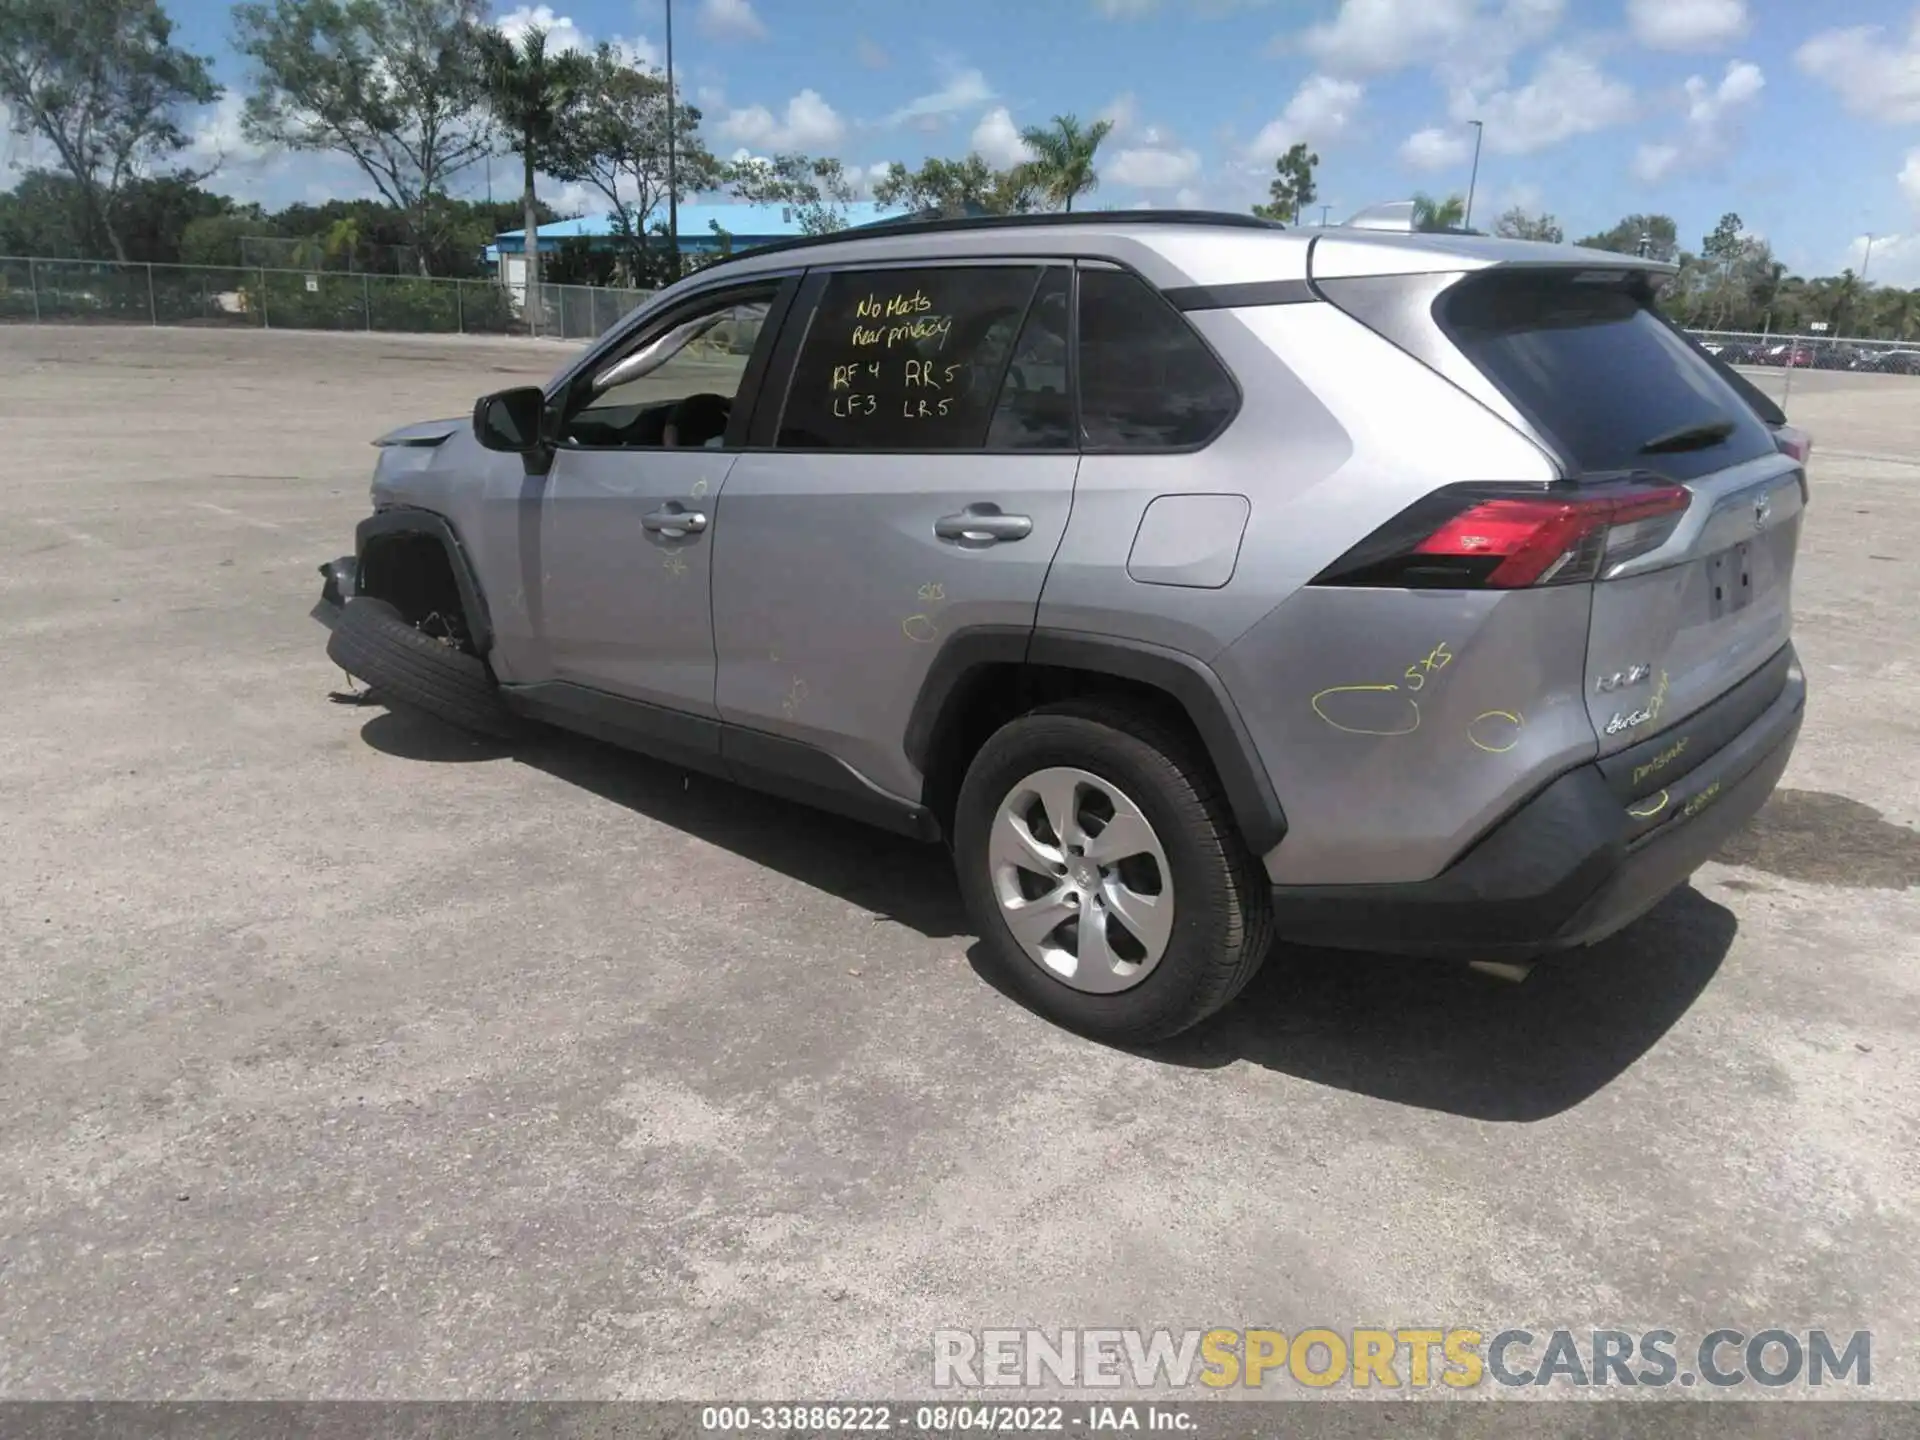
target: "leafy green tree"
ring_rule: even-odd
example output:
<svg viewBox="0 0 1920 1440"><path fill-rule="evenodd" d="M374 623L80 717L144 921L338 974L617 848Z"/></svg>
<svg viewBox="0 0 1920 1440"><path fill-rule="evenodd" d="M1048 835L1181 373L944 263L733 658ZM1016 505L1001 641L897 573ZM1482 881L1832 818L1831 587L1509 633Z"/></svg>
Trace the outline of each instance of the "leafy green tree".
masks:
<svg viewBox="0 0 1920 1440"><path fill-rule="evenodd" d="M887 175L873 186L874 201L883 208L901 207L912 213L956 217L972 214L1001 214L1024 213L1033 209L1036 201L1033 187L1019 170L997 171L976 153L969 153L962 161L931 157L915 172L894 161Z"/></svg>
<svg viewBox="0 0 1920 1440"><path fill-rule="evenodd" d="M1680 252L1675 221L1669 216L1658 214L1632 214L1624 217L1608 230L1581 239L1577 243L1582 246L1623 254L1637 254L1644 240L1651 258L1669 262L1674 261Z"/></svg>
<svg viewBox="0 0 1920 1440"><path fill-rule="evenodd" d="M1878 336L1901 341L1908 341L1920 336L1920 290L1900 290L1882 287L1876 291L1872 329Z"/></svg>
<svg viewBox="0 0 1920 1440"><path fill-rule="evenodd" d="M1270 201L1253 207L1254 214L1260 218L1297 225L1302 209L1317 199L1315 172L1320 157L1309 150L1305 143L1296 143L1275 161L1276 175L1270 183Z"/></svg>
<svg viewBox="0 0 1920 1440"><path fill-rule="evenodd" d="M130 259L121 206L129 188L156 165L174 159L190 142L179 121L182 108L212 103L220 94L208 59L174 45L172 22L157 0L0 0L0 97L16 130L48 144L77 188L85 245L107 247L118 260ZM189 186L206 176L185 176Z"/></svg>
<svg viewBox="0 0 1920 1440"><path fill-rule="evenodd" d="M838 158L815 158L800 154L782 154L766 159L755 158L725 165L721 170L721 184L739 199L751 204L788 206L796 210L803 233L810 235L831 233L847 227L847 209L854 201L854 190Z"/></svg>
<svg viewBox="0 0 1920 1440"><path fill-rule="evenodd" d="M668 86L663 74L631 64L610 46L602 45L593 56L589 73L569 121L552 136L546 170L556 178L588 184L604 197L623 249L628 282L638 284L651 279L657 267L651 254L652 219L668 200ZM722 167L700 138L701 111L681 100L673 106L675 200L718 188Z"/></svg>
<svg viewBox="0 0 1920 1440"><path fill-rule="evenodd" d="M1437 233L1458 230L1464 222L1465 201L1463 196L1451 195L1441 200L1420 192L1414 198L1413 225L1418 232Z"/></svg>
<svg viewBox="0 0 1920 1440"><path fill-rule="evenodd" d="M1533 215L1517 205L1501 215L1495 225L1495 235L1505 238L1557 244L1564 241L1564 231L1552 214Z"/></svg>
<svg viewBox="0 0 1920 1440"><path fill-rule="evenodd" d="M406 217L408 239L420 251L422 269L446 241L444 195L451 179L490 151L479 56L483 0L247 0L234 8L236 49L252 62L254 89L247 102L243 126L251 140L297 150L338 153L353 161L387 203Z"/></svg>
<svg viewBox="0 0 1920 1440"><path fill-rule="evenodd" d="M1055 116L1050 125L1027 127L1020 136L1033 158L1022 167L1022 180L1033 187L1046 204L1071 212L1074 199L1097 189L1100 180L1094 162L1099 147L1114 128L1111 120L1100 120L1084 127L1074 115Z"/></svg>
<svg viewBox="0 0 1920 1440"><path fill-rule="evenodd" d="M594 62L576 53L549 49L547 30L534 25L514 39L495 29L480 32L478 47L487 102L522 161L523 183L522 204L526 294L529 307L537 303L541 255L538 236L536 173L546 168L550 153L564 148L555 142L593 80Z"/></svg>

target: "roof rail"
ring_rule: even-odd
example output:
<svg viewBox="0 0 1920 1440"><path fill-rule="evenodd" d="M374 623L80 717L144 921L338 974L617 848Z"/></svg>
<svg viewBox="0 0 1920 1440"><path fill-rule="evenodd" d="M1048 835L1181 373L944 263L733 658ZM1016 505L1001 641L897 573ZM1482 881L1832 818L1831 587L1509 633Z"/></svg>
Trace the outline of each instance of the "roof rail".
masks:
<svg viewBox="0 0 1920 1440"><path fill-rule="evenodd" d="M1209 226L1283 231L1286 226L1241 212L1140 209L1120 211L1053 212L924 218L910 214L828 232L769 243L738 252L704 267L702 272L758 257L859 239L1074 225L1127 224Z"/></svg>

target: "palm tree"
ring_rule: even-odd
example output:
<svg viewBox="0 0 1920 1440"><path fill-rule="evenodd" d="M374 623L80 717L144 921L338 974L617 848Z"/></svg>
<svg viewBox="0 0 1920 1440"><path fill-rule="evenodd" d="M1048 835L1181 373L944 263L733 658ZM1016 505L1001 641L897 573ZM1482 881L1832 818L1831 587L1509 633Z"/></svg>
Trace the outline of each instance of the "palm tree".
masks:
<svg viewBox="0 0 1920 1440"><path fill-rule="evenodd" d="M585 56L565 51L548 51L546 30L530 26L517 41L495 28L480 33L482 72L489 108L509 133L511 146L523 159L523 241L528 314L537 315L540 260L538 247L535 177L547 148L593 76L590 62Z"/></svg>
<svg viewBox="0 0 1920 1440"><path fill-rule="evenodd" d="M1113 122L1103 119L1083 128L1075 115L1055 116L1050 126L1028 127L1020 136L1034 158L1021 167L1023 178L1049 202L1071 212L1074 197L1096 190L1099 178L1094 163L1096 150L1113 128Z"/></svg>
<svg viewBox="0 0 1920 1440"><path fill-rule="evenodd" d="M1454 194L1441 201L1420 192L1414 198L1413 224L1417 231L1431 233L1458 230L1465 221L1465 198Z"/></svg>

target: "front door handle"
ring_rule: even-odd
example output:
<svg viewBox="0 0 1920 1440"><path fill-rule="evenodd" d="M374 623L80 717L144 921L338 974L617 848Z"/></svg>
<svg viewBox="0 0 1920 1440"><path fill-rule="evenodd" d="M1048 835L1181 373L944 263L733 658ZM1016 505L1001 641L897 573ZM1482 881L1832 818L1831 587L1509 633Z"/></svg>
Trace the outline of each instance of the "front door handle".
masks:
<svg viewBox="0 0 1920 1440"><path fill-rule="evenodd" d="M675 502L669 502L665 507L642 516L643 529L670 538L683 538L689 534L704 531L709 520L703 512L685 510Z"/></svg>
<svg viewBox="0 0 1920 1440"><path fill-rule="evenodd" d="M1029 516L1002 514L996 505L982 504L968 507L960 513L942 517L935 522L934 531L939 538L974 544L986 544L1023 539L1032 532L1033 522Z"/></svg>

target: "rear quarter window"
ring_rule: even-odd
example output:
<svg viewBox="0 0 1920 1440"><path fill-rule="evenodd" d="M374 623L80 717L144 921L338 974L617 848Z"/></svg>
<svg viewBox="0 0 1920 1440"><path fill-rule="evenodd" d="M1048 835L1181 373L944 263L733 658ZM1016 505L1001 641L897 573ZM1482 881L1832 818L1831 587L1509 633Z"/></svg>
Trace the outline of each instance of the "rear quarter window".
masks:
<svg viewBox="0 0 1920 1440"><path fill-rule="evenodd" d="M1455 345L1581 472L1652 470L1680 481L1772 453L1775 443L1749 404L1684 337L1674 333L1633 291L1610 285L1582 284L1565 275L1521 276L1506 274L1462 281L1436 301L1435 318ZM1730 423L1723 438L1662 448L1658 442Z"/></svg>

